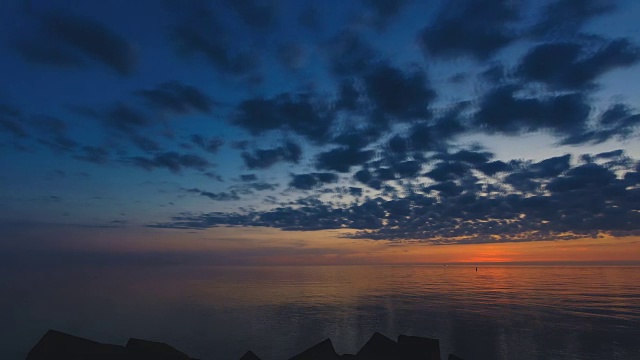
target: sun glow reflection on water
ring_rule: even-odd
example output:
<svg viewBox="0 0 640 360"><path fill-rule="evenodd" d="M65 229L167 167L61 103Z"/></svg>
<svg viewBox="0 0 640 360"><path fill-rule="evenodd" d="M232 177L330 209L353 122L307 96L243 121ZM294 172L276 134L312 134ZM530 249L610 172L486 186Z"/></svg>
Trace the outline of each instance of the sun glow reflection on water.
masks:
<svg viewBox="0 0 640 360"><path fill-rule="evenodd" d="M139 337L168 342L195 357L205 359L239 358L245 350L252 349L265 360L286 358L327 337L331 337L338 352L356 352L376 330L392 338L401 333L440 338L443 357L452 352L469 359L640 359L640 267L613 267L479 266L477 273L474 266L451 266L196 267L134 267L116 270L95 268L81 273L70 269L51 272L23 274L21 280L9 281L16 298L3 301L17 304L17 296L29 300L13 307L11 315L3 314L4 324L13 328L2 344L4 359L25 352L48 327L107 342L124 343L127 337Z"/></svg>

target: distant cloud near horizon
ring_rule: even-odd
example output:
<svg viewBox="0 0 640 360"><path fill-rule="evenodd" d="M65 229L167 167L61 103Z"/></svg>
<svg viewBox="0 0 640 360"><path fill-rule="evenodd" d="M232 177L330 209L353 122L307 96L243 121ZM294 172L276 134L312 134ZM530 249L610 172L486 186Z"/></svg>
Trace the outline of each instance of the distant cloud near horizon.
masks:
<svg viewBox="0 0 640 360"><path fill-rule="evenodd" d="M640 161L629 159L622 150L608 153L582 156L582 160L573 166L569 155L547 159L536 163L525 163L513 161L512 170L503 172L500 176L478 178L473 170L489 162L468 163L457 176L437 178L433 185L421 188L416 186L406 189L410 193L398 198L377 197L358 201L362 191L353 191L354 200L342 206L333 206L320 202L298 206L294 205L260 212L236 213L207 213L174 217L172 222L152 224L151 227L182 229L202 229L227 225L262 226L279 228L284 230L307 231L335 229L353 229L362 230L346 237L365 239L398 241L415 240L436 245L505 242L536 241L597 237L603 234L616 236L640 235L640 231L635 225L640 219L638 205L640 198ZM294 176L291 185L302 190L309 190L323 183L336 182L329 174L302 174Z"/></svg>

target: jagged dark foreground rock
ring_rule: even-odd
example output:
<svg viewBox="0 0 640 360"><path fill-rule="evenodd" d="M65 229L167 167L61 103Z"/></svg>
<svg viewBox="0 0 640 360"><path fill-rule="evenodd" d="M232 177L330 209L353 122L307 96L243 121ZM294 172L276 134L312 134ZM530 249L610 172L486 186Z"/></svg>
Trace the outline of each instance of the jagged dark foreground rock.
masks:
<svg viewBox="0 0 640 360"><path fill-rule="evenodd" d="M50 329L32 349L25 360L196 360L165 343L131 338L125 346L100 343ZM288 360L436 360L441 360L439 343L437 339L400 335L397 342L392 340L381 334L376 332L355 355L351 354L337 355L330 338L325 340L300 353ZM259 356L249 351L242 356L240 360L260 360ZM448 360L463 360L450 353Z"/></svg>
<svg viewBox="0 0 640 360"><path fill-rule="evenodd" d="M136 339L131 338L125 346L106 344L101 343L53 330L49 330L31 350L25 360L196 360L181 352L167 344L158 342Z"/></svg>

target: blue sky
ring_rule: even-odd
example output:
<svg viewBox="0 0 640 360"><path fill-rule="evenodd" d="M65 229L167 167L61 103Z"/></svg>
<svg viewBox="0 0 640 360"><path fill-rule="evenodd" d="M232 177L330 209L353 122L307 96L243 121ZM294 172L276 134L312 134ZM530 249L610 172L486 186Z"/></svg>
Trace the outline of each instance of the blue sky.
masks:
<svg viewBox="0 0 640 360"><path fill-rule="evenodd" d="M304 235L311 231L336 231L333 236L353 239L448 244L473 244L585 238L638 236L640 179L638 135L640 98L637 85L640 57L639 3L632 1L579 0L529 1L438 1L398 0L325 1L259 0L98 2L9 0L0 4L0 63L4 71L0 90L0 226L16 241L33 236L52 243L73 233L87 235L87 229L116 229L119 236L151 237L149 230L177 239L232 225L236 229L267 227Z"/></svg>

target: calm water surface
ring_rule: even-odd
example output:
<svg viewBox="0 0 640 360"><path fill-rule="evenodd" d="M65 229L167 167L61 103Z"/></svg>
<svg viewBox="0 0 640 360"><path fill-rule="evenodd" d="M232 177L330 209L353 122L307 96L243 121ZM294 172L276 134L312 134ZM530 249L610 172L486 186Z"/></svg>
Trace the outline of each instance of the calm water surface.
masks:
<svg viewBox="0 0 640 360"><path fill-rule="evenodd" d="M469 359L640 359L640 267L479 267L447 266L237 267L233 268L176 266L118 267L53 268L49 271L6 271L0 274L0 359L24 359L28 350L49 327L105 342L124 343L130 337L153 339L169 343L194 357L204 359L237 359L250 348L264 360L285 359L330 336L338 352L356 352L376 330L394 339L399 333L440 338L443 357L452 352Z"/></svg>

